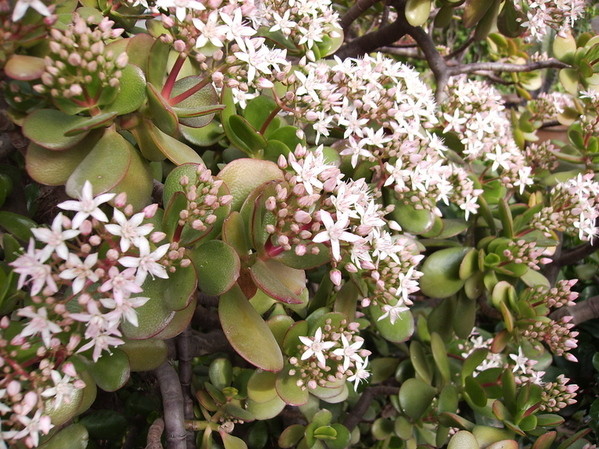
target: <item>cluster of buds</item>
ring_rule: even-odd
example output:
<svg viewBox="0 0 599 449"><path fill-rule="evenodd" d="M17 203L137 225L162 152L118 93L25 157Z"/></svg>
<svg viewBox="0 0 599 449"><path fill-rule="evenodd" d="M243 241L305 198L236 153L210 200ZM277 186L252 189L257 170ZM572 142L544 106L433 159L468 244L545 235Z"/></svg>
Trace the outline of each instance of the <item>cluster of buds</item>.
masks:
<svg viewBox="0 0 599 449"><path fill-rule="evenodd" d="M531 169L526 164L525 158L513 138L510 122L505 112L505 107L499 92L490 85L480 81L469 80L465 77L455 77L448 84L448 100L441 105L443 132L455 132L464 146L463 155L467 161L474 163L481 161L490 166L490 170L497 173L501 181L509 188L519 188L522 192L526 186L532 184Z"/></svg>
<svg viewBox="0 0 599 449"><path fill-rule="evenodd" d="M41 77L42 84L35 85L34 89L40 93L49 93L53 98L62 99L70 99L81 106L93 106L99 99L104 88L118 88L122 69L127 65L128 57L126 53L115 54L112 50L106 48L107 43L123 34L124 29L113 29L114 22L106 18L92 28L93 20L92 16L87 20L74 13L73 21L64 31L54 28L50 31L51 39L49 43L50 55L45 58L45 71Z"/></svg>
<svg viewBox="0 0 599 449"><path fill-rule="evenodd" d="M526 164L531 168L534 174L544 171L552 171L558 168L559 162L556 155L557 149L550 141L544 141L540 143L533 142L527 145L524 154L526 160Z"/></svg>
<svg viewBox="0 0 599 449"><path fill-rule="evenodd" d="M597 235L598 229L595 223L599 217L599 183L594 180L594 172L585 174L580 174L576 177L562 183L558 183L551 191L549 197L549 206L544 208L533 216L532 222L534 227L544 232L547 236L551 237L553 232L560 231L578 235L581 240L590 241Z"/></svg>
<svg viewBox="0 0 599 449"><path fill-rule="evenodd" d="M544 412L556 412L572 404L576 403L576 391L580 388L575 384L568 384L570 379L563 375L559 375L554 382L549 382L545 383L541 396L540 410Z"/></svg>
<svg viewBox="0 0 599 449"><path fill-rule="evenodd" d="M17 344L33 341L39 335L45 348L55 349L66 344L61 339L79 337L82 343L77 352L82 352L93 348L92 358L96 362L103 351L122 344L120 324L126 321L137 327L136 308L146 303L150 298L135 296L143 292L142 286L148 276L168 279L167 266L172 264L167 255L170 245L166 243L152 250L152 246L166 238L163 232L153 232L153 225L143 221L153 216L157 209L156 205L148 206L141 212L134 214L124 195L106 194L93 197L91 184L86 181L79 200L66 201L57 206L64 210L77 211L72 220L59 212L50 229L42 228L32 229L35 239L31 239L27 252L10 264L19 275L18 288L29 285L32 304L17 310L17 315L25 318L22 329L12 341ZM111 221L99 206L113 199L116 205ZM45 245L42 249L36 248L36 241Z"/></svg>
<svg viewBox="0 0 599 449"><path fill-rule="evenodd" d="M332 319L327 319L324 326L316 329L313 337L299 336L301 343L298 348L302 354L300 358L291 357L289 361L292 367L288 373L292 376L298 376L297 385L303 389L314 389L347 380L354 383L355 390L361 381L369 377L369 373L365 368L368 363L369 350L361 349L364 341L358 334L359 324L343 320L337 325L332 323Z"/></svg>
<svg viewBox="0 0 599 449"><path fill-rule="evenodd" d="M182 227L188 224L195 230L203 232L211 228L217 219L216 213L218 209L225 206L230 203L233 199L231 195L222 193L223 181L214 179L209 169L203 164L199 164L197 168L196 177L196 182L190 182L190 178L185 175L180 178L179 183L183 188L187 201L187 205L180 213L178 224Z"/></svg>
<svg viewBox="0 0 599 449"><path fill-rule="evenodd" d="M568 351L577 347L577 341L578 331L571 331L575 324L571 322L572 318L571 316L562 317L560 321L551 320L547 318L543 319L538 318L529 324L522 332L523 337L536 342L545 343L554 354L565 357L568 361L577 362L576 357Z"/></svg>
<svg viewBox="0 0 599 449"><path fill-rule="evenodd" d="M514 5L518 11L525 15L525 18L521 25L526 29L526 39L530 41L541 41L547 34L548 28L552 28L561 36L567 36L577 20L584 15L586 6L585 0L536 0L534 1L524 1L514 2Z"/></svg>
<svg viewBox="0 0 599 449"><path fill-rule="evenodd" d="M515 241L510 241L502 253L505 259L510 263L525 264L530 268L534 270L540 270L539 264L544 264L551 263L553 259L542 257L547 249L542 247L537 247L537 243L533 241L526 241L522 239Z"/></svg>
<svg viewBox="0 0 599 449"><path fill-rule="evenodd" d="M460 356L465 359L478 349L484 349L488 350L487 354L484 360L478 365L473 373L474 377L486 370L494 368L499 368L504 366L504 361L501 354L490 351L491 346L493 342L493 338L485 338L481 335L479 335L477 330L474 330L468 340L461 341L457 346L461 352Z"/></svg>
<svg viewBox="0 0 599 449"><path fill-rule="evenodd" d="M569 94L558 92L547 93L543 92L534 99L527 103L527 108L532 114L531 120L542 123L546 121L556 120L558 116L564 112L566 108L571 108L575 106L571 96Z"/></svg>
<svg viewBox="0 0 599 449"><path fill-rule="evenodd" d="M578 298L579 294L571 290L573 286L577 283L577 279L573 279L571 280L561 280L557 282L555 286L550 288L543 286L538 286L526 289L521 295L520 297L528 301L535 308L540 306L548 308L552 308L556 309L562 307L575 305L574 301Z"/></svg>

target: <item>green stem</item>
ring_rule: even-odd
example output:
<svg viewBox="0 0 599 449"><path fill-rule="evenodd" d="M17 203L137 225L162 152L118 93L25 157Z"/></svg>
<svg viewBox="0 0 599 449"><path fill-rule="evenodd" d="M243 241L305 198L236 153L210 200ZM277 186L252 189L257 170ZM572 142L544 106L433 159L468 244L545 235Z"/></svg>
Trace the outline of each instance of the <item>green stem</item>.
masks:
<svg viewBox="0 0 599 449"><path fill-rule="evenodd" d="M184 63L186 59L186 55L180 53L171 70L168 76L164 86L161 93L162 96L167 99L170 98L174 85Z"/></svg>
<svg viewBox="0 0 599 449"><path fill-rule="evenodd" d="M191 420L185 420L185 426L186 430L190 430L195 432L204 430L208 428L214 430L218 430L218 423L208 422L209 421Z"/></svg>

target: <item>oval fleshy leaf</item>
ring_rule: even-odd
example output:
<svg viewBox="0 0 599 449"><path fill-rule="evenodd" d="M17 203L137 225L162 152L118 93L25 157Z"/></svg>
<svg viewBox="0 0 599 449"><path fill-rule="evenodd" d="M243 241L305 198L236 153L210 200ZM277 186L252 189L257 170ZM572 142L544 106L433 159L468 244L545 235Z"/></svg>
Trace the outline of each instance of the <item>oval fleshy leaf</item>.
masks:
<svg viewBox="0 0 599 449"><path fill-rule="evenodd" d="M262 403L270 401L276 397L277 397L277 391L275 388L275 383L277 378L277 374L271 372L256 370L249 379L247 386L248 397L252 400L258 403Z"/></svg>
<svg viewBox="0 0 599 449"><path fill-rule="evenodd" d="M122 74L119 83L119 90L116 99L110 104L102 109L108 112L113 112L119 115L127 114L135 111L143 105L146 99L146 81L142 70L135 65L129 64L122 70Z"/></svg>
<svg viewBox="0 0 599 449"><path fill-rule="evenodd" d="M474 435L468 431L462 430L453 435L448 445L448 449L479 449L480 447Z"/></svg>
<svg viewBox="0 0 599 449"><path fill-rule="evenodd" d="M412 378L405 381L400 388L399 397L400 406L403 412L411 418L415 420L420 418L431 404L432 399L436 396L436 389L418 378Z"/></svg>
<svg viewBox="0 0 599 449"><path fill-rule="evenodd" d="M51 399L45 401L44 409L44 413L50 417L53 425L56 426L60 426L67 422L76 416L82 402L84 394L83 389L74 389L71 394L69 402L63 400L59 406L55 408L55 402Z"/></svg>
<svg viewBox="0 0 599 449"><path fill-rule="evenodd" d="M147 122L148 129L148 133L157 149L176 165L179 165L189 163L196 163L198 164L203 162L199 154L190 147L182 142L163 132L151 122Z"/></svg>
<svg viewBox="0 0 599 449"><path fill-rule="evenodd" d="M176 312L168 324L158 333L153 337L162 340L167 340L175 337L185 330L189 325L196 309L197 303L197 297L194 295L186 308Z"/></svg>
<svg viewBox="0 0 599 449"><path fill-rule="evenodd" d="M193 263L198 273L198 283L201 290L206 294L217 296L222 294L229 290L235 283L239 277L240 269L240 260L238 255L234 249L226 243L220 240L211 240L190 251L189 256Z"/></svg>
<svg viewBox="0 0 599 449"><path fill-rule="evenodd" d="M221 296L218 307L220 320L224 333L235 350L247 361L264 370L276 372L283 368L283 359L281 351L271 331L260 315L255 311L237 284L226 293Z"/></svg>
<svg viewBox="0 0 599 449"><path fill-rule="evenodd" d="M24 135L33 142L47 149L56 151L65 150L72 147L83 139L86 134L85 132L72 136L66 136L65 132L88 120L90 118L66 114L58 110L50 109L38 109L26 117L24 121L22 130Z"/></svg>
<svg viewBox="0 0 599 449"><path fill-rule="evenodd" d="M94 116L85 120L66 130L64 134L69 137L71 136L75 136L82 133L87 133L93 129L105 127L112 123L117 114L114 112L108 112L98 115Z"/></svg>
<svg viewBox="0 0 599 449"><path fill-rule="evenodd" d="M253 280L257 287L263 291L269 296L282 302L292 304L300 304L303 302L301 297L299 296L305 287L306 279L304 270L297 270L272 260L265 261L258 259L250 269L250 273Z"/></svg>
<svg viewBox="0 0 599 449"><path fill-rule="evenodd" d="M414 329L414 320L410 311L405 311L400 313L396 321L392 324L389 317L379 319L384 313L378 305L372 305L370 308L375 326L386 340L397 343L400 343L405 341L412 336Z"/></svg>
<svg viewBox="0 0 599 449"><path fill-rule="evenodd" d="M431 230L435 223L435 215L431 212L427 210L416 210L412 205L397 204L391 214L393 219L397 221L404 231L414 234L422 234Z"/></svg>
<svg viewBox="0 0 599 449"><path fill-rule="evenodd" d="M229 189L230 193L234 197L231 206L232 210L238 211L249 194L255 189L266 182L274 180L284 180L283 173L279 167L274 162L245 158L241 158L231 162L224 167L218 175L218 178L223 180Z"/></svg>
<svg viewBox="0 0 599 449"><path fill-rule="evenodd" d="M14 54L9 58L4 67L4 71L6 75L13 79L23 81L29 81L39 79L45 70L45 62L43 58L31 56Z"/></svg>
<svg viewBox="0 0 599 449"><path fill-rule="evenodd" d="M186 267L178 267L174 273L170 273L168 279L156 279L156 282L164 283L164 295L163 297L165 305L175 311L181 310L187 307L197 286L197 275L193 265Z"/></svg>
<svg viewBox="0 0 599 449"><path fill-rule="evenodd" d="M253 415L255 419L264 420L271 419L279 415L285 407L286 403L277 396L271 400L266 402L260 403L250 400L247 401L247 410Z"/></svg>
<svg viewBox="0 0 599 449"><path fill-rule="evenodd" d="M144 340L127 340L124 345L118 347L128 356L131 371L133 372L153 370L160 366L166 358L168 350L163 340L153 339L146 339Z"/></svg>
<svg viewBox="0 0 599 449"><path fill-rule="evenodd" d="M103 352L101 357L94 363L88 364L88 369L98 386L102 389L109 392L118 390L127 382L130 376L130 369L129 360L126 353L117 348L112 348L111 353Z"/></svg>
<svg viewBox="0 0 599 449"><path fill-rule="evenodd" d="M42 184L54 186L65 184L71 174L84 159L88 155L94 144L86 145L87 138L80 143L71 148L67 151L52 151L47 149L32 142L28 146L25 156L26 169L28 174L36 181Z"/></svg>
<svg viewBox="0 0 599 449"><path fill-rule="evenodd" d="M39 449L87 449L89 436L86 427L80 424L72 424L55 434L45 443L39 446Z"/></svg>
<svg viewBox="0 0 599 449"><path fill-rule="evenodd" d="M422 292L429 297L438 298L445 298L451 296L460 290L464 284L464 280L460 279L459 274L460 265L464 257L471 249L466 247L454 247L443 249L435 252L426 259L421 270L423 274L419 281Z"/></svg>
<svg viewBox="0 0 599 449"><path fill-rule="evenodd" d="M200 128L205 126L213 120L215 113L224 108L224 105L220 105L218 95L214 87L210 83L193 94L173 106L173 110L179 118L179 121L184 125L195 128ZM173 98L187 91L200 83L205 77L199 76L191 76L179 79L175 83L170 97ZM199 116L200 111L208 111L202 112Z"/></svg>
<svg viewBox="0 0 599 449"><path fill-rule="evenodd" d="M289 370L287 368L278 373L275 386L279 396L287 405L298 406L306 404L309 398L309 392L306 387L303 388L297 385L297 381L301 379L299 372L292 376L289 374Z"/></svg>
<svg viewBox="0 0 599 449"><path fill-rule="evenodd" d="M169 135L173 135L177 132L178 122L178 117L166 100L161 95L158 89L151 83L147 83L146 90L148 101L148 106L153 123L157 125L163 132Z"/></svg>
<svg viewBox="0 0 599 449"><path fill-rule="evenodd" d="M127 321L122 324L123 335L127 338L137 340L145 339L156 336L160 332L170 323L176 313L164 304L162 297L164 286L160 283L148 278L142 287L144 296L150 298L145 304L135 309L138 317L139 326L135 326Z"/></svg>

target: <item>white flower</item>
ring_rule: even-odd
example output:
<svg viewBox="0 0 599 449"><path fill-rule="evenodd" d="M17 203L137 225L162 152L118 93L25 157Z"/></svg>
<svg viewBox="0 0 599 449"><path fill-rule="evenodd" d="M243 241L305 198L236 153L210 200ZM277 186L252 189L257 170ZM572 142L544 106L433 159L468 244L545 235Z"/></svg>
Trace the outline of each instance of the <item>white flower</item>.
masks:
<svg viewBox="0 0 599 449"><path fill-rule="evenodd" d="M148 234L153 230L154 226L150 223L140 226L145 217L143 211L134 215L128 220L124 214L119 209L114 210L113 218L118 224L109 224L105 225L106 230L112 234L121 237L120 242L121 251L126 252L132 243L135 247L139 247L146 242L147 244L147 240L144 236Z"/></svg>
<svg viewBox="0 0 599 449"><path fill-rule="evenodd" d="M193 24L197 30L201 32L196 41L196 48L203 48L208 42L217 47L223 47L225 38L228 27L224 25L218 25L218 11L213 11L208 17L208 19L205 23L196 18L192 19Z"/></svg>
<svg viewBox="0 0 599 449"><path fill-rule="evenodd" d="M46 307L41 307L36 310L32 306L28 306L17 311L17 315L27 318L30 320L19 334L20 337L26 337L41 334L45 347L50 347L51 339L53 334L62 332L60 326L48 319Z"/></svg>
<svg viewBox="0 0 599 449"><path fill-rule="evenodd" d="M93 347L94 348L92 358L95 362L100 358L101 354L104 350L124 344L124 341L120 339L121 333L115 328L111 329L105 333L98 334L76 352L83 352ZM116 337L113 335L117 335Z"/></svg>
<svg viewBox="0 0 599 449"><path fill-rule="evenodd" d="M99 300L105 308L115 309L107 314L106 315L108 319L121 321L124 317L124 320L129 322L136 327L138 326L138 317L135 308L143 306L150 298L146 297L137 297L135 298L104 298Z"/></svg>
<svg viewBox="0 0 599 449"><path fill-rule="evenodd" d="M388 317L392 325L399 319L401 319L400 315L404 312L409 310L409 308L405 306L403 302L399 301L396 305L392 305L386 304L382 306L381 310L385 313L379 317L377 321L380 321Z"/></svg>
<svg viewBox="0 0 599 449"><path fill-rule="evenodd" d="M12 21L17 21L21 19L26 13L27 9L32 8L40 14L44 16L50 16L51 13L47 6L40 0L18 0L14 8L12 17Z"/></svg>
<svg viewBox="0 0 599 449"><path fill-rule="evenodd" d="M10 263L16 273L20 274L17 286L18 289L22 289L29 276L32 284L30 293L32 297L36 295L45 287L56 293L58 289L52 275L51 267L43 263L45 259L40 260L41 252L35 249L35 242L31 238L28 248L27 253L21 255L14 261Z"/></svg>
<svg viewBox="0 0 599 449"><path fill-rule="evenodd" d="M155 276L160 278L167 279L168 275L164 266L157 262L159 260L165 255L169 248L170 244L165 244L157 248L154 252L150 252L149 245L141 245L139 257L126 256L119 259L120 264L126 267L133 268L137 268L136 279L136 283L141 286L149 273L154 278Z"/></svg>
<svg viewBox="0 0 599 449"><path fill-rule="evenodd" d="M322 330L319 326L315 333L314 338L312 338L301 336L299 338L302 343L307 347L306 351L302 354L301 359L305 360L315 355L321 366L326 366L326 360L323 351L327 350L333 347L336 343L331 341L327 342L322 342Z"/></svg>
<svg viewBox="0 0 599 449"><path fill-rule="evenodd" d="M73 254L69 254L69 258L65 266L70 267L62 271L59 275L60 278L69 280L74 279L72 286L73 293L76 294L80 292L85 286L86 281L89 280L93 283L98 281L99 279L94 271L94 267L98 259L98 253L89 254L83 263L79 257Z"/></svg>
<svg viewBox="0 0 599 449"><path fill-rule="evenodd" d="M64 210L77 211L77 213L73 219L72 224L73 229L78 228L85 219L90 216L102 222L107 222L108 219L104 212L98 206L113 199L115 195L114 193L107 193L99 195L94 199L91 182L86 181L82 190L79 201L75 200L71 200L60 203L58 207Z"/></svg>
<svg viewBox="0 0 599 449"><path fill-rule="evenodd" d="M515 362L514 366L512 370L515 374L518 370L525 374L528 371L527 366L529 360L523 353L522 347L518 347L518 355L510 354L509 357Z"/></svg>
<svg viewBox="0 0 599 449"><path fill-rule="evenodd" d="M357 361L356 366L354 370L354 374L346 379L349 381L354 383L354 388L356 391L358 386L361 381L367 379L371 374L365 369L368 364L368 357L363 361Z"/></svg>
<svg viewBox="0 0 599 449"><path fill-rule="evenodd" d="M242 11L241 8L236 8L232 16L221 11L220 15L223 22L227 25L226 30L226 39L230 41L234 40L242 50L246 49L246 38L253 36L256 32L253 28L243 25Z"/></svg>
<svg viewBox="0 0 599 449"><path fill-rule="evenodd" d="M362 240L361 237L344 230L349 226L349 219L347 214L339 213L337 215L337 222L333 221L331 214L324 210L320 210L320 218L326 229L315 236L312 240L316 243L321 243L329 241L331 246L334 259L338 261L341 260L340 247L340 241L355 242Z"/></svg>
<svg viewBox="0 0 599 449"><path fill-rule="evenodd" d="M46 415L42 415L42 410L38 409L33 418L29 418L28 416L18 415L19 422L25 427L13 437L17 440L25 437L31 442L30 447L35 447L39 445L39 433L46 434L55 426L51 422L51 418Z"/></svg>
<svg viewBox="0 0 599 449"><path fill-rule="evenodd" d="M362 358L360 356L357 352L363 344L364 340L360 337L356 337L354 342L350 345L348 340L344 334L342 334L341 337L343 347L334 350L332 354L343 357L343 367L344 371L348 369L352 361L358 362L362 362Z"/></svg>
<svg viewBox="0 0 599 449"><path fill-rule="evenodd" d="M181 23L185 20L187 13L187 9L195 10L198 11L205 10L205 6L201 2L194 0L156 0L156 7L162 9L166 9L170 7L175 7L175 13L176 17Z"/></svg>
<svg viewBox="0 0 599 449"><path fill-rule="evenodd" d="M75 383L76 380L65 374L63 378L59 372L52 369L51 375L54 386L45 390L40 395L45 398L54 398L52 405L52 409L57 409L64 402L68 404L71 402L72 396L75 390L82 388L81 386L82 380Z"/></svg>
<svg viewBox="0 0 599 449"><path fill-rule="evenodd" d="M40 251L40 259L45 260L49 258L54 251L61 258L67 260L69 253L65 241L69 240L80 234L80 231L76 230L62 230L62 226L65 218L61 212L54 219L52 223L51 229L45 228L36 228L30 229L38 241L48 244Z"/></svg>

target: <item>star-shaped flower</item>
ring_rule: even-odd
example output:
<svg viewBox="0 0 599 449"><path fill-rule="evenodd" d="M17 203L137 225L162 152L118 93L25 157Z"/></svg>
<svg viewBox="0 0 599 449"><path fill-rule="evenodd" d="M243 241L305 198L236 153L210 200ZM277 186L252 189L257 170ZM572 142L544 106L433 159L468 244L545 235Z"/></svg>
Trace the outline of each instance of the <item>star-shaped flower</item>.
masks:
<svg viewBox="0 0 599 449"><path fill-rule="evenodd" d="M321 366L326 366L326 360L324 355L324 351L329 349L336 345L336 343L331 341L328 342L322 341L323 336L322 333L322 329L319 327L316 331L313 338L301 336L299 338L302 343L307 347L306 351L302 354L301 359L305 360L313 356L315 356Z"/></svg>
<svg viewBox="0 0 599 449"><path fill-rule="evenodd" d="M58 207L64 210L76 211L77 212L73 220L72 225L73 229L77 229L85 219L91 216L99 221L105 222L109 221L106 215L99 207L100 205L109 201L115 197L115 193L107 193L99 195L94 198L91 182L86 181L82 190L79 200L71 200L60 203Z"/></svg>

